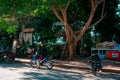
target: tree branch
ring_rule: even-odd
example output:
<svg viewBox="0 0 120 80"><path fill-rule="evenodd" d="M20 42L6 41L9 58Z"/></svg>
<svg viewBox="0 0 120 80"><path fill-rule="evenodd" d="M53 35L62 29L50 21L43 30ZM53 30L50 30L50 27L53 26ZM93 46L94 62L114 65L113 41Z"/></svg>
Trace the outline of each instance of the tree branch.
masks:
<svg viewBox="0 0 120 80"><path fill-rule="evenodd" d="M95 10L97 8L100 3L105 2L105 0L95 0Z"/></svg>
<svg viewBox="0 0 120 80"><path fill-rule="evenodd" d="M67 11L69 4L70 6L71 1L68 1L66 7L65 6L65 11Z"/></svg>
<svg viewBox="0 0 120 80"><path fill-rule="evenodd" d="M95 26L102 21L106 14L106 11L104 14L105 2L106 1L103 1L103 5L101 14L101 18L89 27L90 28L94 26ZM102 1L103 0L101 0L101 1Z"/></svg>
<svg viewBox="0 0 120 80"><path fill-rule="evenodd" d="M104 15L105 4L105 0L103 2L102 12L101 17Z"/></svg>
<svg viewBox="0 0 120 80"><path fill-rule="evenodd" d="M95 10L95 1L94 0L90 0L91 2L91 10L90 15L85 25L77 37L74 44L75 46L76 44L82 37L86 31L89 27L93 19L95 12L96 8Z"/></svg>
<svg viewBox="0 0 120 80"><path fill-rule="evenodd" d="M97 25L99 23L103 20L106 14L106 12L101 18L89 27L90 28Z"/></svg>
<svg viewBox="0 0 120 80"><path fill-rule="evenodd" d="M68 23L67 20L67 10L69 5L71 1L68 1L65 7L66 8L62 8L61 6L60 11L62 12L64 24L67 34L69 34L69 37L73 36L74 34L72 29Z"/></svg>
<svg viewBox="0 0 120 80"><path fill-rule="evenodd" d="M78 34L82 31L80 30L76 31L75 30L74 34Z"/></svg>
<svg viewBox="0 0 120 80"><path fill-rule="evenodd" d="M63 18L59 15L55 7L53 6L50 7L50 8L54 13L58 19L62 22L63 22Z"/></svg>
<svg viewBox="0 0 120 80"><path fill-rule="evenodd" d="M71 1L68 1L65 7L66 8L62 8L62 6L60 9L62 13L64 19L63 19L65 24L66 22L67 24L67 11L69 4L70 6Z"/></svg>

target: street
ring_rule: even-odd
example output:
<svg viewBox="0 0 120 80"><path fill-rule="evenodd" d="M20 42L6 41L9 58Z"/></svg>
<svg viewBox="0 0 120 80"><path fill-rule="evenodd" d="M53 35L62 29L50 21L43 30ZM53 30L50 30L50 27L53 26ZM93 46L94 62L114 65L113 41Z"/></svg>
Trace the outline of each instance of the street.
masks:
<svg viewBox="0 0 120 80"><path fill-rule="evenodd" d="M94 76L91 72L90 70L80 70L66 69L55 67L51 70L49 70L44 67L42 67L39 69L32 68L29 64L25 64L19 63L15 62L17 63L10 64L0 63L0 80L120 80L120 74L114 73L106 73L102 72L97 74L97 76Z"/></svg>

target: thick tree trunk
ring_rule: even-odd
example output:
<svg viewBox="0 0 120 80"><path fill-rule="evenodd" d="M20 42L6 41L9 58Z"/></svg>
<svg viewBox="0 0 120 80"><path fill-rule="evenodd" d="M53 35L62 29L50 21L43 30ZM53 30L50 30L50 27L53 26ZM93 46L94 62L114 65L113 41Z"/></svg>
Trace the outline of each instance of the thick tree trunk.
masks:
<svg viewBox="0 0 120 80"><path fill-rule="evenodd" d="M70 26L66 21L64 24L66 30L65 34L66 32L66 41L68 44L69 55L68 56L68 60L73 60L74 58L75 49L74 44L74 33Z"/></svg>
<svg viewBox="0 0 120 80"><path fill-rule="evenodd" d="M20 45L23 45L23 38L25 26L26 25L22 25L22 31L20 35Z"/></svg>
<svg viewBox="0 0 120 80"><path fill-rule="evenodd" d="M74 43L68 43L69 53L68 60L73 60L74 58L75 48L74 47Z"/></svg>

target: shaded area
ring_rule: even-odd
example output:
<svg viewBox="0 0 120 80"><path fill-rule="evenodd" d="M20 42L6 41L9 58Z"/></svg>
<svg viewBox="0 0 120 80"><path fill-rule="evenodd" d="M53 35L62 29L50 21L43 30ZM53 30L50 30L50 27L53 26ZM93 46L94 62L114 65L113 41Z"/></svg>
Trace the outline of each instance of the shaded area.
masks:
<svg viewBox="0 0 120 80"><path fill-rule="evenodd" d="M97 76L92 75L91 71L89 70L77 70L66 68L68 69L58 68L55 67L51 70L49 70L44 67L42 67L39 69L31 68L31 66L24 64L18 63L10 64L0 63L0 69L1 71L3 67L4 69L8 70L7 69L13 72L18 72L16 73L20 75L23 76L16 80L89 80L87 79L91 80L95 79L93 80L119 80L120 76L120 74L108 73L103 73L105 72L100 73L98 72ZM13 77L15 76L10 76ZM8 76L9 78L9 75Z"/></svg>
<svg viewBox="0 0 120 80"><path fill-rule="evenodd" d="M37 71L39 72L31 72L33 71L29 72L25 72L21 74L26 75L27 78L23 78L20 80L67 80L71 79L72 80L76 80L81 79L82 76L83 75L77 72L70 71L60 70L56 69L50 70L43 68L42 68ZM44 72L41 72L41 70L46 72L42 73Z"/></svg>
<svg viewBox="0 0 120 80"><path fill-rule="evenodd" d="M20 68L24 68L29 67L27 65L19 63L15 62L17 63L8 63L10 64L6 63L0 63L0 69L1 67L4 68L18 68L16 69Z"/></svg>
<svg viewBox="0 0 120 80"><path fill-rule="evenodd" d="M107 80L119 80L120 76L120 74L114 74L110 73L112 74L108 73L110 74L106 73L101 73L97 74L97 76L96 77L92 75L90 75L91 73L88 69L88 71L85 72L87 73L82 74L78 72L68 71L55 69L51 70L46 73L46 69L41 69L45 71L45 73L44 74L40 72L41 70L40 68L39 72L24 72L23 75L24 75L28 78L21 78L21 80L83 80L87 79L91 80L95 79L93 80L102 80L100 79Z"/></svg>

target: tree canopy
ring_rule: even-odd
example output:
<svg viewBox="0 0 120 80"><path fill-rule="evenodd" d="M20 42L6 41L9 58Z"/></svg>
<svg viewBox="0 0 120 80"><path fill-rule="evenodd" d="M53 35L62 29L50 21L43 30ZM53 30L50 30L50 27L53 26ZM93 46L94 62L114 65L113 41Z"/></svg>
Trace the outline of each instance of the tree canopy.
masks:
<svg viewBox="0 0 120 80"><path fill-rule="evenodd" d="M115 25L119 23L119 19L117 14L116 16L116 9L118 5L118 1L117 0L113 0L115 1L113 3L112 0L110 0L106 2L106 8L105 6L106 12L107 12L105 17L103 21L102 20L100 24L96 26L96 32L100 33L101 34L100 38L101 36L101 41L110 41L115 40L115 42L118 37L119 37L118 32L119 30L117 26Z"/></svg>
<svg viewBox="0 0 120 80"><path fill-rule="evenodd" d="M54 32L53 29L55 30L55 28L52 24L57 21L62 22L63 26L60 28L64 29L64 33L66 37L66 42L72 47L69 47L69 50L73 50L73 47L75 47L77 43L78 42L80 41L86 32L87 30L88 32L90 28L94 26L98 26L96 29L98 32L102 34L101 37L105 39L102 40L106 40L110 39L110 37L107 37L107 39L104 38L106 38L104 34L111 35L113 35L106 29L110 28L111 32L113 32L114 35L116 30L117 29L113 26L118 23L117 22L115 14L115 9L117 5L117 0L113 1L114 0L85 0L87 1L81 0L10 0L8 1L4 0L0 0L0 23L0 27L1 31L5 30L7 32L11 33L15 33L18 28L18 19L20 19L24 22L21 22L22 29L21 27L22 33L23 33L24 28L30 26L36 27L36 31L39 32L42 28L41 34L45 32L49 32L47 33L50 34ZM31 20L31 17L33 17L35 18ZM45 37L48 34L44 34ZM23 19L25 20L26 18L26 21L23 21ZM56 28L57 31L59 29L57 28ZM37 18L35 17L39 17L39 19ZM101 23L98 25L96 24ZM73 51L72 53L69 54L73 54ZM111 30L114 29L114 31ZM110 17L113 16L112 18ZM102 31L105 30L107 31Z"/></svg>

